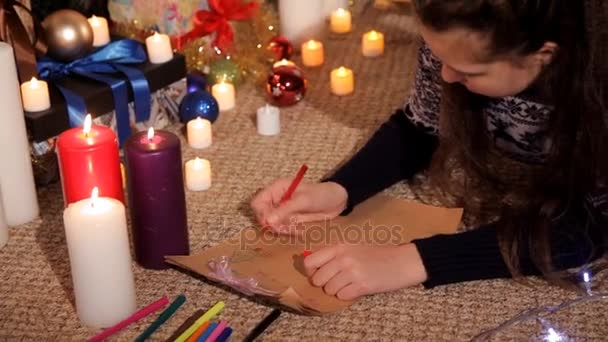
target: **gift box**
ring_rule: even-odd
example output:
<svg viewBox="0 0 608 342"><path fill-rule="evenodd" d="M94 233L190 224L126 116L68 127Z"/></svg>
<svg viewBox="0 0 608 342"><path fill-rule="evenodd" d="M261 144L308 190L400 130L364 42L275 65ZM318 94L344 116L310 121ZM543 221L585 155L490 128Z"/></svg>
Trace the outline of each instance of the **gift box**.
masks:
<svg viewBox="0 0 608 342"><path fill-rule="evenodd" d="M57 86L67 89L82 97L86 105L87 110L94 118L114 110L114 101L111 87L106 84L76 75L70 75L49 83L49 88L52 106L48 110L37 112L25 112L26 122L32 140L39 142L58 135L70 127L68 112L65 99ZM186 64L184 56L180 54L175 54L173 59L165 63L159 64L152 64L148 62L131 66L143 72L148 83L150 92L164 88L186 76ZM133 93L130 87L128 93L129 101L133 101ZM125 76L119 74L110 76L117 79Z"/></svg>

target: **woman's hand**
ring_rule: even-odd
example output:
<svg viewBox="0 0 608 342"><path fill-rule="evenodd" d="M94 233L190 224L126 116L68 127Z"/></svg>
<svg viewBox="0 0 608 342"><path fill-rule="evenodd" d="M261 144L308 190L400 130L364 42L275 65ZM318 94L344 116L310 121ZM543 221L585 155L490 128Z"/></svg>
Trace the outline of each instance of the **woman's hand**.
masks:
<svg viewBox="0 0 608 342"><path fill-rule="evenodd" d="M325 247L305 257L304 264L306 271L313 285L318 287L322 287L327 294L334 295L343 300L350 300L365 295L389 291L420 284L427 279L426 271L415 245L410 243L396 246L339 245Z"/></svg>
<svg viewBox="0 0 608 342"><path fill-rule="evenodd" d="M290 233L290 228L297 223L336 218L345 208L347 201L347 192L340 184L329 182L310 184L303 183L298 186L289 200L281 204L279 202L291 183L291 179L281 179L276 181L256 195L252 201L251 206L255 213L259 223L279 233Z"/></svg>

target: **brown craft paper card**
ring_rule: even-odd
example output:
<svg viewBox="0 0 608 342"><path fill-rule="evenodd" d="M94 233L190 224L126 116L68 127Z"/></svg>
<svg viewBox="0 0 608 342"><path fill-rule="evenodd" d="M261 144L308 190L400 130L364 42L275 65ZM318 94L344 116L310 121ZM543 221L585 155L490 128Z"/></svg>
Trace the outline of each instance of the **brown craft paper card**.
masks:
<svg viewBox="0 0 608 342"><path fill-rule="evenodd" d="M222 279L218 279L208 266L210 260L223 256L229 256L232 271L239 277L253 277L259 284L254 292L305 314L317 315L335 312L347 307L353 302L343 301L324 293L322 289L311 285L303 270L303 261L302 250L316 250L325 245L339 243L354 244L395 245L439 234L455 234L462 215L462 209L452 209L435 207L409 201L382 196L376 196L356 207L350 215L332 220L302 224L296 228L296 234L291 236L273 234L267 231L262 232L255 228L246 228L231 238L215 246L190 256L167 256L168 262L197 273L210 279L231 286Z"/></svg>

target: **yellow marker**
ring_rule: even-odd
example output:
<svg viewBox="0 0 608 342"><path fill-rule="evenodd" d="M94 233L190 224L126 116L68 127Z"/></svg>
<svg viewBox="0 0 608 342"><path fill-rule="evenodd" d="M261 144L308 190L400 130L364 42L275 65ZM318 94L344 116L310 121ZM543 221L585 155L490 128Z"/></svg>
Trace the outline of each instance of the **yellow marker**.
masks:
<svg viewBox="0 0 608 342"><path fill-rule="evenodd" d="M215 305L199 318L185 331L174 341L177 342L184 342L201 326L207 321L211 320L214 317L224 308L225 304L222 300L215 304Z"/></svg>

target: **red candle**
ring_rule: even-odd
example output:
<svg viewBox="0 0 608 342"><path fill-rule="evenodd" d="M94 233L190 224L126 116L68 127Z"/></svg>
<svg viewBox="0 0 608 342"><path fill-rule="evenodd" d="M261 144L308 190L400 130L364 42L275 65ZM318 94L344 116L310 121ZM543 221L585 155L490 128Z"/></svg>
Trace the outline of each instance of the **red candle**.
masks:
<svg viewBox="0 0 608 342"><path fill-rule="evenodd" d="M76 202L89 197L93 188L98 187L100 197L108 197L116 199L124 203L124 197L120 167L118 143L116 136L112 130L103 126L92 125L90 115L86 117L84 127L71 128L60 135L57 144L57 150L65 205Z"/></svg>

